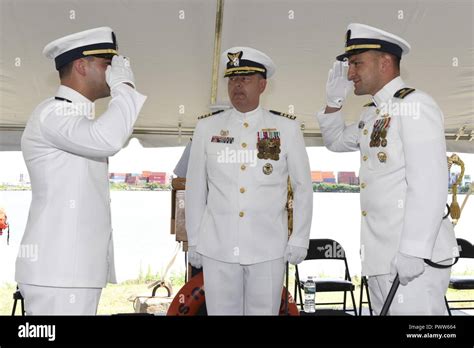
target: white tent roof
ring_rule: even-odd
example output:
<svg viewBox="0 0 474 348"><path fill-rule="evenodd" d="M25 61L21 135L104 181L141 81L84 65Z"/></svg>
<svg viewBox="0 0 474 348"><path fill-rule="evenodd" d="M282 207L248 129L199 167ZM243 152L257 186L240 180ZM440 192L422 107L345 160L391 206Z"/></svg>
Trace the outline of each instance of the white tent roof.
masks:
<svg viewBox="0 0 474 348"><path fill-rule="evenodd" d="M0 150L18 150L21 131L34 107L44 99L54 95L59 81L53 63L41 55L43 46L54 39L78 31L101 26L112 26L117 36L120 54L130 56L139 91L149 97L136 124L135 133L144 146L172 146L186 143L199 115L210 111L217 1L207 0L83 0L0 0L1 20L0 43ZM474 127L474 3L468 0L421 0L415 1L395 0L339 0L333 1L295 0L224 0L221 37L221 50L238 45L255 47L271 56L278 68L263 97L262 104L265 108L295 113L305 125L305 137L308 145L322 145L315 114L325 103L325 85L328 71L336 55L342 53L346 28L349 22L366 23L400 35L412 45L412 51L402 59L402 76L409 85L431 94L443 110L449 151L474 152L474 141L470 141ZM370 98L351 96L345 106L348 121L357 121L361 108ZM225 80L219 75L217 103L228 103ZM452 140L462 126L465 134L456 141ZM98 110L107 106L107 100L98 101Z"/></svg>

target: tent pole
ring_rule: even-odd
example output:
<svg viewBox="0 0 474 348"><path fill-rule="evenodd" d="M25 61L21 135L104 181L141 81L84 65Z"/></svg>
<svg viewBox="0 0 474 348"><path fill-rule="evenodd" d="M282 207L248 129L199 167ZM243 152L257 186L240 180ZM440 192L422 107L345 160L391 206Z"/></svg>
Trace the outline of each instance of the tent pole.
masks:
<svg viewBox="0 0 474 348"><path fill-rule="evenodd" d="M221 46L222 32L223 15L224 7L224 0L217 0L215 32L214 49L212 75L211 95L211 99L210 104L213 105L216 103L217 96L218 80L219 66Z"/></svg>

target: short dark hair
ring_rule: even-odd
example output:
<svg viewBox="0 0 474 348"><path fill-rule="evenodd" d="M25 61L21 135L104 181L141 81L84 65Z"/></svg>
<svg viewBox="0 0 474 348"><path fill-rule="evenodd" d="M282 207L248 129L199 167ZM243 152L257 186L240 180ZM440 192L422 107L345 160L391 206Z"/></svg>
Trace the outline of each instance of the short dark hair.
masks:
<svg viewBox="0 0 474 348"><path fill-rule="evenodd" d="M72 71L72 70L74 62L73 60L62 67L58 70L60 79L66 78ZM86 56L88 57L83 57L87 60L92 60L96 58L94 57L105 58L107 57L98 56Z"/></svg>
<svg viewBox="0 0 474 348"><path fill-rule="evenodd" d="M400 70L400 65L401 57L399 57L393 54L386 52L380 51L376 51L374 52L378 52L380 56L384 55L386 54L390 56L394 65L394 67Z"/></svg>
<svg viewBox="0 0 474 348"><path fill-rule="evenodd" d="M396 67L397 67L399 71L400 69L400 67L401 57L394 56L395 58Z"/></svg>
<svg viewBox="0 0 474 348"><path fill-rule="evenodd" d="M397 68L397 70L400 70L400 64L401 58L390 53L385 53L388 54L390 57L391 55L392 61L393 63L395 68Z"/></svg>
<svg viewBox="0 0 474 348"><path fill-rule="evenodd" d="M71 73L73 65L73 61L70 62L58 69L60 79L66 78Z"/></svg>

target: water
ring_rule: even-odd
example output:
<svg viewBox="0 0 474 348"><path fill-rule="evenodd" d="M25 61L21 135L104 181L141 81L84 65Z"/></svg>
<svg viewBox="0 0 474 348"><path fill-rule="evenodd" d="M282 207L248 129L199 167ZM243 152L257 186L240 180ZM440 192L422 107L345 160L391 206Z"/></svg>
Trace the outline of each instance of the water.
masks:
<svg viewBox="0 0 474 348"><path fill-rule="evenodd" d="M313 280L312 276L308 276L307 280L304 284L304 311L307 313L314 313L315 311L315 303L316 285L314 281Z"/></svg>
<svg viewBox="0 0 474 348"><path fill-rule="evenodd" d="M175 236L170 234L170 219L171 191L111 191L116 269L118 281L138 278L141 271L144 276L149 270L152 275L162 272L171 258L176 245ZM310 238L329 238L339 241L345 249L351 275L360 275L359 240L360 219L359 194L333 193L315 193L313 197L313 220ZM0 284L7 282L14 283L14 269L16 256L27 219L31 196L31 191L0 191L0 203L6 210L11 228L10 245L6 245L6 235L0 236ZM344 264L340 262L315 260L304 262L299 265L300 277L304 279L307 275L328 276L335 277L344 275ZM474 197L471 197L456 228L456 236L474 241L473 229L474 223ZM170 272L185 272L184 253L180 252ZM455 267L461 273L468 268L472 270L473 265L461 259ZM458 200L461 204L465 195L460 195Z"/></svg>
<svg viewBox="0 0 474 348"><path fill-rule="evenodd" d="M144 277L148 272L154 275L158 272L162 273L173 255L176 244L175 236L170 234L170 217L171 195L170 191L111 191L112 220L114 240L115 264L118 282L130 279L136 279L141 272ZM6 238L0 237L0 284L7 282L14 282L14 274L15 260L23 232L26 224L31 197L31 191L0 191L0 205L6 208L10 225L10 246L6 245ZM170 273L185 272L184 254L181 250Z"/></svg>

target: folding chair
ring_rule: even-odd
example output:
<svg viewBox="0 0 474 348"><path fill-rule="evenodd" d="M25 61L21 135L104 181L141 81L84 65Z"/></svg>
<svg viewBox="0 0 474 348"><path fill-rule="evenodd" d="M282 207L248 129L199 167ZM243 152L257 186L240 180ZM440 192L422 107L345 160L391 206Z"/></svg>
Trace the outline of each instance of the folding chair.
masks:
<svg viewBox="0 0 474 348"><path fill-rule="evenodd" d="M449 288L459 290L474 290L474 276L452 276L450 279ZM466 240L461 238L457 238L457 241L459 249L460 259L464 258L469 259L474 259L474 246L470 242ZM457 309L455 310L466 309L474 309L474 307L454 307L450 306L450 303L463 303L469 302L473 303L474 299L460 300L448 300L446 295L445 297L446 305L449 315L452 315L450 310Z"/></svg>
<svg viewBox="0 0 474 348"><path fill-rule="evenodd" d="M368 285L368 281L366 276L362 276L361 279L360 297L359 306L359 316L363 315L362 314L362 310L363 304L368 304L368 305L370 316L373 316L373 312L371 304L369 290ZM365 302L363 299L364 290L366 292L366 296L367 300Z"/></svg>
<svg viewBox="0 0 474 348"><path fill-rule="evenodd" d="M316 306L325 305L342 305L342 311L345 313L352 310L356 316L357 312L354 294L355 287L351 280L349 269L344 249L342 247L337 241L330 239L311 239L309 245L308 252L305 261L314 260L336 260L343 261L345 266L344 278L337 279L315 278L316 288L316 294L323 292L343 292L344 294L342 302L329 302L315 303ZM298 266L295 266L295 300L298 304L298 296L299 294L301 310L303 310L303 304L302 287L304 287L304 281L300 281ZM347 292L350 292L353 308L348 310L346 306ZM330 314L326 310L325 313Z"/></svg>
<svg viewBox="0 0 474 348"><path fill-rule="evenodd" d="M13 295L14 302L13 305L12 314L10 315L14 316L16 312L17 302L20 301L21 307L21 315L24 316L25 316L24 303L24 299L17 285L17 288L14 294Z"/></svg>

